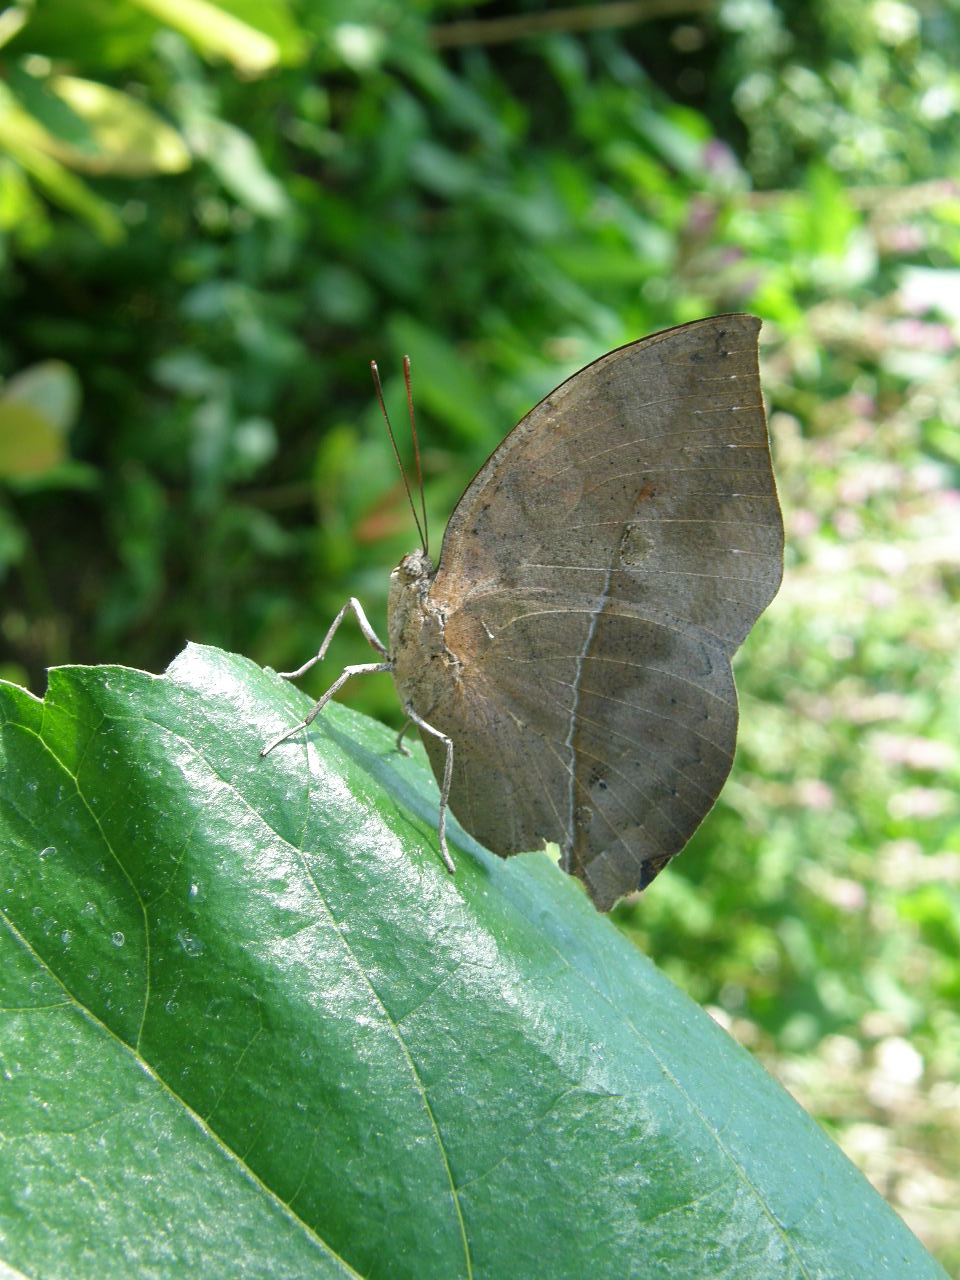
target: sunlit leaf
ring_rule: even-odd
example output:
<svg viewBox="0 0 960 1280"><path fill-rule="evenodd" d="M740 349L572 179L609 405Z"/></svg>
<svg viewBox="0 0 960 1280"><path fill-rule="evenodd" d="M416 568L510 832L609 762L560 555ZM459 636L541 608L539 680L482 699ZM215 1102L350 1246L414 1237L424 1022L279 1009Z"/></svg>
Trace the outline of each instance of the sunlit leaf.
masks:
<svg viewBox="0 0 960 1280"><path fill-rule="evenodd" d="M109 173L133 177L182 171L190 165L190 154L180 135L155 113L128 94L93 81L63 75L52 77L49 83L50 91L73 111L86 127L85 145L73 145L67 140L56 138L47 148L59 159L72 167L91 173Z"/></svg>
<svg viewBox="0 0 960 1280"><path fill-rule="evenodd" d="M26 23L29 17L29 10L23 5L9 4L0 13L0 49L15 37Z"/></svg>
<svg viewBox="0 0 960 1280"><path fill-rule="evenodd" d="M84 219L106 243L115 243L123 238L125 233L121 221L111 206L95 194L82 180L72 173L49 152L56 147L46 130L16 104L4 86L0 85L0 147L27 172L37 185L52 202Z"/></svg>
<svg viewBox="0 0 960 1280"><path fill-rule="evenodd" d="M182 32L204 53L224 58L243 71L260 75L278 64L281 55L278 41L257 27L235 16L224 7L206 0L131 0L135 4L153 15L166 25Z"/></svg>

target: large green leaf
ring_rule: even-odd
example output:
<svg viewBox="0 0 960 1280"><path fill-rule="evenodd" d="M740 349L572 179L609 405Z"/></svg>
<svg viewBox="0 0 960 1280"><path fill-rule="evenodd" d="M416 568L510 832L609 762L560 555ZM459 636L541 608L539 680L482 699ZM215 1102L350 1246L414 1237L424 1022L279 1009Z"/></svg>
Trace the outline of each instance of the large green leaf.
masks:
<svg viewBox="0 0 960 1280"><path fill-rule="evenodd" d="M332 704L309 732L260 759L260 744L303 712L305 697L240 657L191 646L160 679L128 668L55 669L43 703L15 686L1 685L0 928L0 1261L29 1276L213 1275L451 1277L931 1277L943 1275L928 1254L807 1115L719 1028L625 941L543 854L500 862L453 828L456 877L441 868L433 828L437 794L422 757L400 758L386 728Z"/></svg>

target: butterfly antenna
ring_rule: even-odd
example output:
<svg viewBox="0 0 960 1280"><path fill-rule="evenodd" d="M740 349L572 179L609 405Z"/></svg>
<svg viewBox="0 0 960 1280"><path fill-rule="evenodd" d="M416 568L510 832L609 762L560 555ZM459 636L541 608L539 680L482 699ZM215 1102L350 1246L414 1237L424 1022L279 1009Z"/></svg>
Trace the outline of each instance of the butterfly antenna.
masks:
<svg viewBox="0 0 960 1280"><path fill-rule="evenodd" d="M423 551L426 556L429 551L429 534L418 437L416 427L411 385L411 364L409 356L405 355L403 359L403 368L407 397L408 409L416 463L417 477L423 520Z"/></svg>
<svg viewBox="0 0 960 1280"><path fill-rule="evenodd" d="M400 457L397 445L385 404L380 377L376 361L371 360L370 364L372 376L378 400L385 422L390 440L416 526L420 536L421 544L426 555L426 541L425 534L420 522ZM419 455L418 457L418 474L419 472Z"/></svg>

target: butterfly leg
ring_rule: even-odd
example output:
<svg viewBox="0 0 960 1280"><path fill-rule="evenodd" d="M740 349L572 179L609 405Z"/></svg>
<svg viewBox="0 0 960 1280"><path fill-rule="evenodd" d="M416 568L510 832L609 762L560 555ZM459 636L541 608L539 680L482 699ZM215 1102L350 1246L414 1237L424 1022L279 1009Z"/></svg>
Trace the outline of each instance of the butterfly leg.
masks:
<svg viewBox="0 0 960 1280"><path fill-rule="evenodd" d="M447 869L452 875L455 871L455 867L447 846L445 831L447 807L452 780L453 756L453 743L449 737L431 725L416 713L411 704L407 703L404 708L409 720L424 732L428 733L444 744L446 753L443 781L441 789L438 825L438 832L441 857Z"/></svg>
<svg viewBox="0 0 960 1280"><path fill-rule="evenodd" d="M386 658L389 656L387 647L382 643L370 624L360 602L352 596L341 609L331 625L316 655L303 664L299 669L291 672L277 673L284 679L298 679L319 662L322 661L335 634L348 612L352 610L360 627L362 634L369 644Z"/></svg>
<svg viewBox="0 0 960 1280"><path fill-rule="evenodd" d="M412 722L409 716L403 726L398 733L396 739L396 749L404 756L409 757L411 754L410 750L403 744L403 738L407 730Z"/></svg>
<svg viewBox="0 0 960 1280"><path fill-rule="evenodd" d="M353 675L392 671L390 662L359 664L346 667L322 696L304 720L278 736L260 750L260 756L264 757L282 742L309 726L334 694L336 694L346 681Z"/></svg>

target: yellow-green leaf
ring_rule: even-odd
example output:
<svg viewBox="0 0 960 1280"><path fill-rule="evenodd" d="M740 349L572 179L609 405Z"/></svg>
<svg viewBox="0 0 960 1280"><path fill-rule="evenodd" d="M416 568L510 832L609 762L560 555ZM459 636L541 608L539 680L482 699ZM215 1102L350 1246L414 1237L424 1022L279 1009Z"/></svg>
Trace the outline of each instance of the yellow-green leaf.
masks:
<svg viewBox="0 0 960 1280"><path fill-rule="evenodd" d="M34 365L11 377L4 385L0 405L14 401L28 406L43 417L55 431L64 436L73 426L80 405L81 389L79 378L71 366L60 360L47 360Z"/></svg>
<svg viewBox="0 0 960 1280"><path fill-rule="evenodd" d="M45 473L63 460L65 453L64 436L45 416L28 403L5 398L0 400L0 479L32 479Z"/></svg>
<svg viewBox="0 0 960 1280"><path fill-rule="evenodd" d="M90 173L107 173L135 177L159 173L179 172L189 167L191 160L189 150L178 132L155 113L130 95L94 81L63 75L50 78L49 88L87 127L89 134L84 147L77 146L48 132L43 147L54 157L73 168Z"/></svg>

